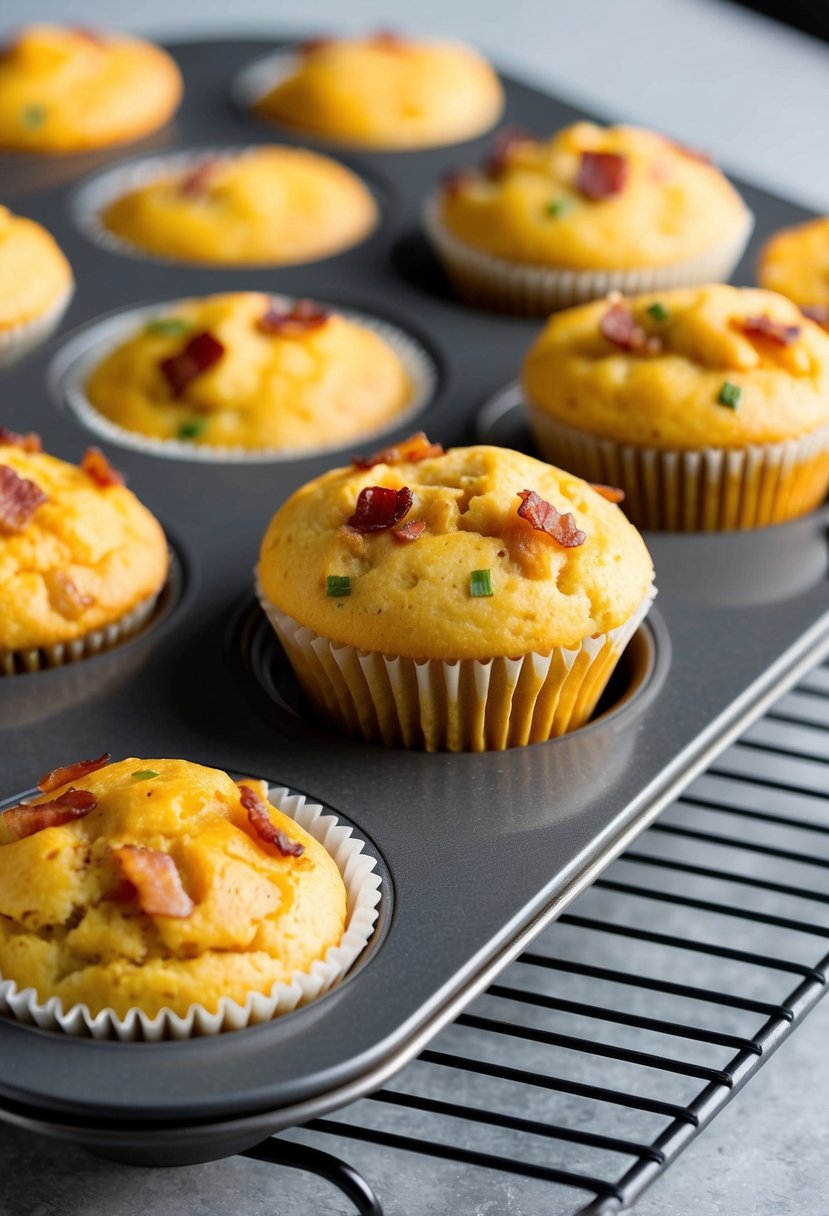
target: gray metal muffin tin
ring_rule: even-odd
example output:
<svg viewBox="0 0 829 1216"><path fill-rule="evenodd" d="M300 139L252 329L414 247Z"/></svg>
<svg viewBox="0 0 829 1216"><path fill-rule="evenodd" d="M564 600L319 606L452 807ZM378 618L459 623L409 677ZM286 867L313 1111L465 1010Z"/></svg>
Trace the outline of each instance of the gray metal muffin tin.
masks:
<svg viewBox="0 0 829 1216"><path fill-rule="evenodd" d="M372 1089L406 1061L600 871L718 751L803 670L829 650L827 507L796 523L742 535L648 535L660 589L657 604L632 646L599 719L570 737L507 752L451 755L386 750L336 735L302 715L293 682L249 589L259 540L274 509L296 486L349 457L353 450L273 464L211 464L174 461L110 447L107 453L166 528L180 567L158 622L124 647L78 665L0 681L1 796L12 803L51 767L108 750L116 757L175 755L292 786L352 821L384 865L384 900L375 939L342 986L319 1001L276 1022L213 1038L154 1044L79 1040L0 1018L0 1117L132 1162L181 1163L226 1155ZM416 423L447 446L475 440L480 404L512 379L538 323L473 310L453 300L417 229L420 201L439 175L482 157L489 137L451 148L403 154L341 156L376 188L383 219L367 242L334 258L289 269L207 269L118 256L82 236L71 217L74 191L94 171L166 148L304 141L256 123L228 103L233 73L271 46L248 41L181 44L173 49L187 80L184 106L172 126L131 149L69 158L0 157L0 197L51 229L75 267L78 289L60 334L0 380L0 423L41 432L49 452L76 461L92 438L46 389L48 365L69 334L113 310L225 289L264 289L329 300L389 319L423 341L441 370L438 391ZM582 116L574 109L509 80L507 118L542 134ZM750 283L757 240L805 213L791 205L744 186L757 220L756 238L735 279ZM485 426L494 441L529 445L519 414L509 408Z"/></svg>

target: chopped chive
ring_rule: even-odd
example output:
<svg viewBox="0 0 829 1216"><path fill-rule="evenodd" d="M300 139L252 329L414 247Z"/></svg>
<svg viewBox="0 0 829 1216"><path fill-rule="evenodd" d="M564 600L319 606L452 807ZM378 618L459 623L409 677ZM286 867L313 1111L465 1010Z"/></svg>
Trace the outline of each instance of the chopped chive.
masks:
<svg viewBox="0 0 829 1216"><path fill-rule="evenodd" d="M351 593L351 580L350 576L344 576L330 575L326 577L326 595L329 597L338 597L349 596Z"/></svg>
<svg viewBox="0 0 829 1216"><path fill-rule="evenodd" d="M493 595L493 589L490 569L483 569L481 570L473 570L470 575L470 594L474 597L489 597Z"/></svg>
<svg viewBox="0 0 829 1216"><path fill-rule="evenodd" d="M669 310L660 302L658 301L647 307L646 311L653 320L659 323L665 322L669 316Z"/></svg>
<svg viewBox="0 0 829 1216"><path fill-rule="evenodd" d="M32 129L37 128L43 125L48 115L46 108L40 105L30 105L25 107L22 113L22 118L24 125Z"/></svg>
<svg viewBox="0 0 829 1216"><path fill-rule="evenodd" d="M182 440L192 440L198 438L205 432L207 425L207 420L203 418L196 418L182 424L178 430L178 438Z"/></svg>
<svg viewBox="0 0 829 1216"><path fill-rule="evenodd" d="M721 387L717 399L717 403L735 411L738 407L742 392L742 388L726 380Z"/></svg>
<svg viewBox="0 0 829 1216"><path fill-rule="evenodd" d="M147 780L158 777L160 774L153 770L139 770L130 774L135 780Z"/></svg>
<svg viewBox="0 0 829 1216"><path fill-rule="evenodd" d="M551 217L562 218L568 214L573 208L573 201L565 196L548 202L546 209L546 214Z"/></svg>
<svg viewBox="0 0 829 1216"><path fill-rule="evenodd" d="M192 331L192 323L182 318L161 318L150 319L145 326L145 331L150 334L168 337L176 337Z"/></svg>

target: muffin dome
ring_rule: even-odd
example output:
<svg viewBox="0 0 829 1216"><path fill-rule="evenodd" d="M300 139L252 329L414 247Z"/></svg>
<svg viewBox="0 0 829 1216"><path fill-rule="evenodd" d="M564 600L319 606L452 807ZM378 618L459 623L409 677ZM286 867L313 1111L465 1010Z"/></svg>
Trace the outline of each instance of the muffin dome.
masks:
<svg viewBox="0 0 829 1216"><path fill-rule="evenodd" d="M786 296L808 312L825 327L829 327L829 215L777 232L764 245L759 256L758 277L761 286Z"/></svg>
<svg viewBox="0 0 829 1216"><path fill-rule="evenodd" d="M0 364L10 361L47 336L59 322L71 297L73 286L72 268L51 235L40 225L28 218L15 215L0 204Z"/></svg>

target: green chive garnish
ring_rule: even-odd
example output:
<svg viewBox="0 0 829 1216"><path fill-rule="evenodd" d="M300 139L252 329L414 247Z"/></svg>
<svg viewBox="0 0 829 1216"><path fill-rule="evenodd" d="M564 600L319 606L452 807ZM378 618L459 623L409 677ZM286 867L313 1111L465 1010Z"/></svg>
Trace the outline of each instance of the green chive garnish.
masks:
<svg viewBox="0 0 829 1216"><path fill-rule="evenodd" d="M137 780L147 780L157 778L160 774L153 770L137 770L130 775Z"/></svg>
<svg viewBox="0 0 829 1216"><path fill-rule="evenodd" d="M470 594L474 597L489 597L493 595L493 589L490 569L483 569L481 570L473 570L470 575Z"/></svg>
<svg viewBox="0 0 829 1216"><path fill-rule="evenodd" d="M197 418L184 423L179 427L178 434L178 438L182 440L192 440L197 438L203 434L207 426L207 420L203 418Z"/></svg>
<svg viewBox="0 0 829 1216"><path fill-rule="evenodd" d="M332 576L330 575L326 577L326 595L329 597L338 597L349 596L351 593L351 580L350 576Z"/></svg>
<svg viewBox="0 0 829 1216"><path fill-rule="evenodd" d="M742 388L726 380L721 387L717 399L718 404L733 410L737 410L742 392Z"/></svg>
<svg viewBox="0 0 829 1216"><path fill-rule="evenodd" d="M658 323L662 323L666 321L670 315L668 310L662 303L658 301L647 307L646 311L651 318Z"/></svg>
<svg viewBox="0 0 829 1216"><path fill-rule="evenodd" d="M191 331L193 327L191 323L182 318L157 318L149 321L145 327L146 333L167 337L177 337Z"/></svg>
<svg viewBox="0 0 829 1216"><path fill-rule="evenodd" d="M573 208L573 201L566 197L562 197L551 201L547 204L546 211L547 215L556 218L562 218L568 214Z"/></svg>
<svg viewBox="0 0 829 1216"><path fill-rule="evenodd" d="M47 117L47 112L46 108L40 105L29 105L23 110L22 117L24 124L28 127L33 129L42 126Z"/></svg>

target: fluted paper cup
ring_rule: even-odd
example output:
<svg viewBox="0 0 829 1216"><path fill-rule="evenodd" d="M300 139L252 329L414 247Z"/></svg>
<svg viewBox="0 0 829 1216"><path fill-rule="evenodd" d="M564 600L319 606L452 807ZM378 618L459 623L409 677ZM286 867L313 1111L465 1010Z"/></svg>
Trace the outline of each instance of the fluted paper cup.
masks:
<svg viewBox="0 0 829 1216"><path fill-rule="evenodd" d="M57 328L65 313L74 293L74 285L70 285L52 305L40 315L29 320L0 330L0 368L8 368L30 351L48 339Z"/></svg>

